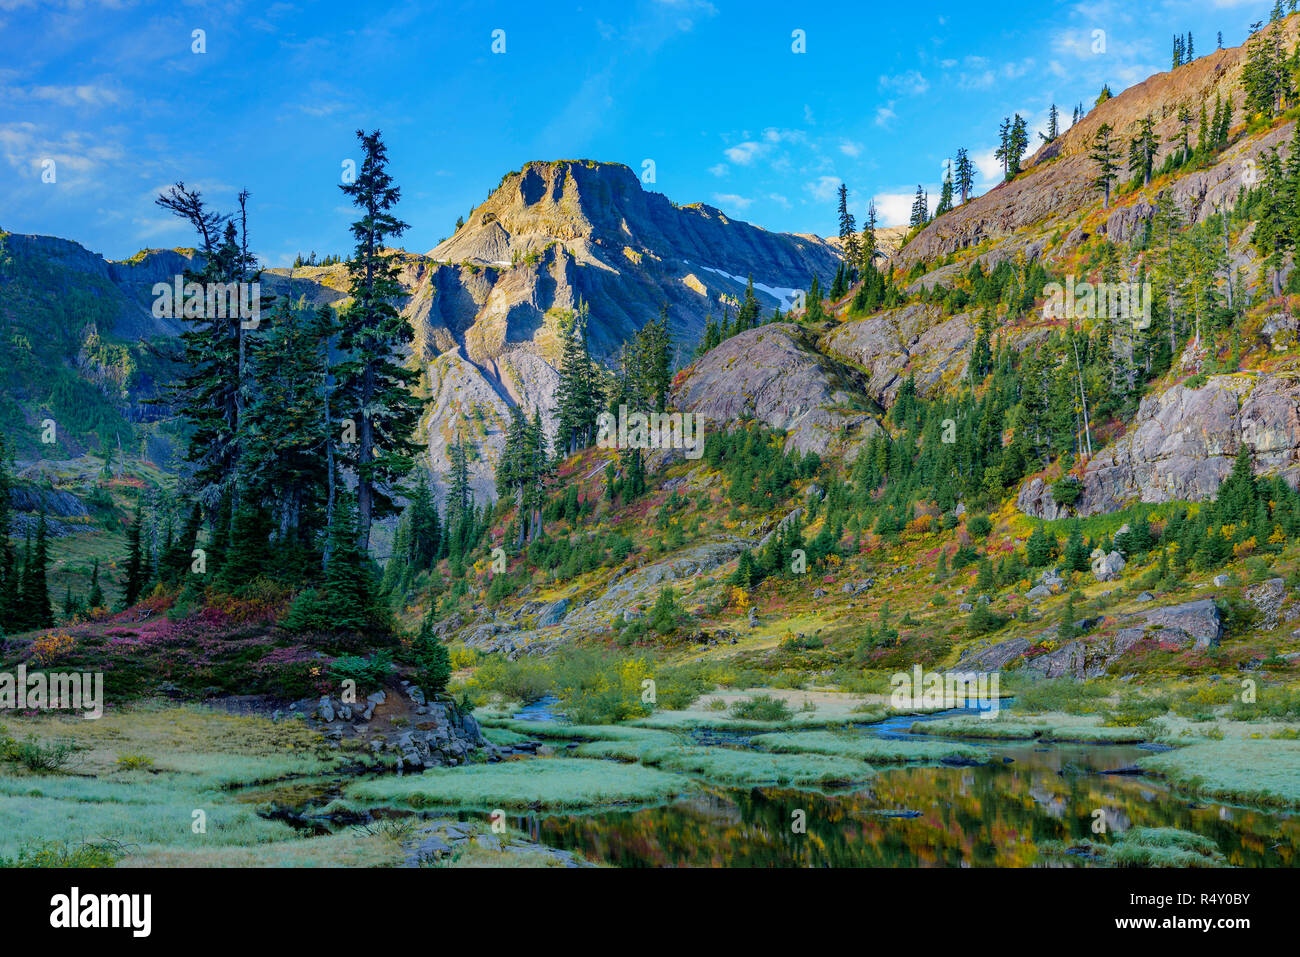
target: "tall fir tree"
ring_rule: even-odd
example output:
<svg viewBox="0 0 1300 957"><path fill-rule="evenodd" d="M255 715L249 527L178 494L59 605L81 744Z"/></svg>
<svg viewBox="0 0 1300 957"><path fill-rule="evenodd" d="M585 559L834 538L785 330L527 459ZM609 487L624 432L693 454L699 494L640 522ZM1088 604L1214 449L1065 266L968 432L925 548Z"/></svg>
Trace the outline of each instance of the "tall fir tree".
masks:
<svg viewBox="0 0 1300 957"><path fill-rule="evenodd" d="M1059 115L1055 102L1050 105L1049 111L1047 132L1039 134L1045 143L1050 143L1059 137Z"/></svg>
<svg viewBox="0 0 1300 957"><path fill-rule="evenodd" d="M5 437L0 433L0 636L14 625L17 619L19 602L19 581L11 535L13 512L11 498L12 481L9 470L9 453Z"/></svg>
<svg viewBox="0 0 1300 957"><path fill-rule="evenodd" d="M1115 179L1117 168L1115 146L1112 136L1113 130L1109 123L1103 123L1095 133L1092 148L1088 156L1097 164L1093 179L1093 185L1103 193L1103 208L1108 207L1111 193L1111 186Z"/></svg>
<svg viewBox="0 0 1300 957"><path fill-rule="evenodd" d="M555 442L557 454L567 456L591 445L595 438L596 423L601 403L599 380L588 350L587 329L588 310L585 303L580 303L569 328L562 327L563 342L555 400L558 424Z"/></svg>
<svg viewBox="0 0 1300 957"><path fill-rule="evenodd" d="M951 210L953 206L954 189L951 163L949 162L945 170L945 174L941 189L939 201L935 211L936 218Z"/></svg>
<svg viewBox="0 0 1300 957"><path fill-rule="evenodd" d="M974 167L965 148L957 149L954 173L954 187L960 194L963 206L969 199L974 183Z"/></svg>
<svg viewBox="0 0 1300 957"><path fill-rule="evenodd" d="M42 503L39 514L34 544L25 563L23 576L21 601L24 610L23 617L27 628L49 628L55 623L48 585L48 527L45 508Z"/></svg>
<svg viewBox="0 0 1300 957"><path fill-rule="evenodd" d="M123 593L122 602L123 608L131 608L139 599L146 583L146 570L142 536L143 532L143 506L141 497L137 501L133 520L127 531L127 554L125 562L126 576L123 582Z"/></svg>
<svg viewBox="0 0 1300 957"><path fill-rule="evenodd" d="M395 306L402 294L396 258L384 243L402 234L408 226L392 214L401 194L388 171L388 156L380 132L356 131L363 157L354 181L339 187L363 215L350 227L356 245L348 264L350 302L339 316L339 345L346 356L336 369L338 402L355 422L356 441L343 447L343 457L356 476L358 546L367 552L373 520L398 511L389 490L412 468L417 447L412 440L422 406L412 390L420 378L417 372L400 364L396 353L413 339L411 327Z"/></svg>
<svg viewBox="0 0 1300 957"><path fill-rule="evenodd" d="M838 192L839 199L838 218L839 237L844 258L850 269L856 269L860 256L859 252L855 217L848 208L847 191L846 184L841 183Z"/></svg>
<svg viewBox="0 0 1300 957"><path fill-rule="evenodd" d="M210 209L199 190L177 183L154 200L157 205L191 224L200 239L200 269L185 273L186 304L172 302L172 314L188 323L182 334L181 370L165 400L175 406L189 427L185 458L193 467L187 482L209 509L225 495L234 494L240 458L241 414L245 397L242 366L247 328L239 310L230 310L228 300L217 307L221 297L216 297L210 309L205 291L213 286L246 283L255 279L255 259L247 251L246 218L243 214L248 198L247 190L239 193L240 221L245 224L245 234L239 236L233 218ZM191 289L199 294L198 308L189 308Z"/></svg>

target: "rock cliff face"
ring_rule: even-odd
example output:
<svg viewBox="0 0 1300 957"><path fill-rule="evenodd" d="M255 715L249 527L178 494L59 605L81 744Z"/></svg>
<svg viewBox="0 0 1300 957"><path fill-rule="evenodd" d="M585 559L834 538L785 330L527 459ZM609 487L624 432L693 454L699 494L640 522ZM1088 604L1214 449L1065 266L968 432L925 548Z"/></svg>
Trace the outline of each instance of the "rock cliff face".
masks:
<svg viewBox="0 0 1300 957"><path fill-rule="evenodd" d="M1257 474L1282 474L1294 485L1300 477L1300 380L1293 375L1211 376L1200 389L1179 385L1144 398L1133 426L1123 437L1100 451L1085 467L1082 495L1074 509L1083 516L1116 510L1133 501L1156 503L1174 500L1202 500L1212 497L1231 470L1234 458L1243 444L1250 449ZM1038 477L1022 485L1017 504L1027 514L1050 519L1061 516L1047 485Z"/></svg>
<svg viewBox="0 0 1300 957"><path fill-rule="evenodd" d="M508 175L456 233L424 256L403 253L400 279L408 295L402 311L414 330L413 354L423 365L432 402L421 429L435 481L451 468L447 451L459 428L471 446L471 483L478 501L495 497L494 472L512 405L541 413L548 432L554 429L552 417L561 316L585 303L589 309L588 344L597 358L607 358L665 305L680 357L687 355L703 332L707 315L736 309L751 274L764 311L789 308L788 294L807 287L814 273L827 282L839 264L837 247L817 237L766 232L706 205L677 206L660 194L644 190L634 171L620 164L561 161L532 163ZM273 271L272 292L277 282L316 301L336 301L347 287L342 266Z"/></svg>
<svg viewBox="0 0 1300 957"><path fill-rule="evenodd" d="M773 428L788 429L787 450L852 456L853 451L881 427L867 407L854 371L815 351L810 344L801 340L798 326L773 323L731 338L712 350L691 367L674 391L673 402L683 410L706 416L706 432L743 418L754 418Z"/></svg>
<svg viewBox="0 0 1300 957"><path fill-rule="evenodd" d="M964 313L944 319L937 306L927 303L913 303L864 318L847 320L829 333L822 342L827 353L846 359L866 372L866 392L883 406L891 405L899 388L910 374L914 376L919 391L926 395L934 392L938 386L964 372L968 360L969 348L975 337L978 318L974 313Z"/></svg>

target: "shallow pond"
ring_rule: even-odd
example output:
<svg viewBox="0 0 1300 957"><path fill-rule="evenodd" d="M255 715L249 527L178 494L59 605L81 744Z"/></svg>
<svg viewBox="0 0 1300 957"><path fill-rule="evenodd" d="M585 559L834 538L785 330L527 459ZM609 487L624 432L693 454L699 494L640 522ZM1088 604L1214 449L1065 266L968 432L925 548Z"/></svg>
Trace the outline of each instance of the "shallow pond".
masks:
<svg viewBox="0 0 1300 957"><path fill-rule="evenodd" d="M511 824L535 840L616 866L1022 866L1038 863L1037 847L1044 842L1089 839L1102 843L1134 826L1178 828L1211 838L1231 865L1253 867L1300 867L1300 815L1199 801L1144 775L1103 773L1128 767L1155 748L1126 745L1051 744L1034 741L976 741L993 755L993 763L975 766L923 765L880 765L867 785L838 791L813 791L782 787L741 788L712 786L668 804L584 812L511 815ZM909 727L917 721L973 712L956 710L926 717L904 716L845 729L848 733L910 739ZM297 782L297 801L286 792L267 788L249 798L280 798L291 807L337 795L337 781ZM695 731L691 743L734 748L750 748L748 732ZM518 713L522 720L557 721L556 702L549 698ZM1089 858L1068 856L1058 861L1071 866L1089 866ZM1098 810L1103 813L1107 833L1093 833ZM482 810L459 812L462 819L482 819ZM547 740L562 755L566 749L561 740ZM804 822L803 834L795 830L796 817Z"/></svg>
<svg viewBox="0 0 1300 957"><path fill-rule="evenodd" d="M1133 826L1173 827L1210 837L1233 866L1300 866L1300 816L1197 801L1148 777L1100 773L1129 766L1150 751L1138 746L981 742L996 757L993 764L974 767L924 766L883 766L867 786L838 793L780 788L712 788L664 806L592 813L518 816L512 822L536 840L618 866L1017 866L1035 863L1039 843L1089 838L1100 842ZM857 734L912 738L906 729L918 718L907 716L855 728ZM744 748L746 735L697 733L698 742ZM1098 809L1104 812L1107 835L1092 833ZM792 824L802 810L806 833L796 833ZM1086 858L1066 858L1071 865L1088 866Z"/></svg>

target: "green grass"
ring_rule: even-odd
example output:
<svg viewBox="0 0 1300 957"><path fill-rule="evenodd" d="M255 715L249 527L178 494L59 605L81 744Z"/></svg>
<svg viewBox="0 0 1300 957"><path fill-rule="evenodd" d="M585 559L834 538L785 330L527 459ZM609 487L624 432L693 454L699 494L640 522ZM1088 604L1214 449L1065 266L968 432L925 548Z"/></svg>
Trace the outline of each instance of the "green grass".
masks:
<svg viewBox="0 0 1300 957"><path fill-rule="evenodd" d="M990 760L988 752L980 748L958 743L877 738L860 735L849 735L823 731L789 733L772 733L755 736L751 741L758 747L775 752L831 755L879 763L899 763L941 760L951 758L966 758L981 761Z"/></svg>
<svg viewBox="0 0 1300 957"><path fill-rule="evenodd" d="M1079 742L1104 744L1137 743L1147 740L1150 736L1143 728L1123 727L1104 727L1099 724L1099 716L1080 716L1055 713L1044 715L1042 720L1026 720L1004 717L1005 711L995 718L987 719L971 716L944 718L914 723L910 729L913 733L971 739L1010 740L1039 740L1051 742Z"/></svg>
<svg viewBox="0 0 1300 957"><path fill-rule="evenodd" d="M1138 759L1140 766L1167 779L1174 785L1191 791L1203 797L1233 802L1288 808L1300 807L1300 741L1292 740L1235 738L1221 741L1206 741L1168 752Z"/></svg>
<svg viewBox="0 0 1300 957"><path fill-rule="evenodd" d="M1046 842L1039 846L1039 854L1046 860L1053 862L1069 862L1073 856L1065 854L1067 850L1083 851L1096 856L1091 866L1158 868L1198 868L1227 866L1225 858L1213 841L1202 835L1167 827L1136 827L1118 835L1112 842L1087 839L1075 842Z"/></svg>
<svg viewBox="0 0 1300 957"><path fill-rule="evenodd" d="M197 707L145 704L109 711L97 722L59 715L11 718L9 732L44 743L67 739L78 747L67 773L31 773L14 760L0 764L0 857L15 858L22 853L48 855L54 841L73 850L84 845L122 847L127 865L139 863L140 855L177 854L197 864L218 848L262 845L296 838L299 834L287 824L259 817L253 805L242 802L234 789L261 782L289 780L334 769L337 759L320 751L321 738L296 721L277 724L260 719L237 717ZM123 753L151 763L146 767L128 768L119 763ZM205 828L195 832L195 811L202 811Z"/></svg>
<svg viewBox="0 0 1300 957"><path fill-rule="evenodd" d="M557 758L514 761L447 769L431 769L420 774L401 777L392 776L351 784L344 793L357 800L419 807L432 806L496 808L562 809L663 801L691 789L691 783L677 775L636 764L573 758Z"/></svg>
<svg viewBox="0 0 1300 957"><path fill-rule="evenodd" d="M751 787L765 785L824 786L858 783L868 779L876 773L866 764L850 758L813 754L771 754L720 747L694 747L686 746L647 751L638 757L643 763L687 774L715 784Z"/></svg>

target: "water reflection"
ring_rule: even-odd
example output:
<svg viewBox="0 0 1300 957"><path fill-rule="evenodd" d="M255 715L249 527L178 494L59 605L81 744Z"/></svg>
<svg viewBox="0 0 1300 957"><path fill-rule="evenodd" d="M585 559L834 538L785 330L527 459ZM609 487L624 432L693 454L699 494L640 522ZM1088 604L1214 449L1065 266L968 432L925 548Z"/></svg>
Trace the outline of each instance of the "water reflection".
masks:
<svg viewBox="0 0 1300 957"><path fill-rule="evenodd" d="M561 816L533 816L515 821L535 839L618 866L1026 866L1037 862L1036 847L1044 841L1108 837L1092 833L1095 811L1101 810L1110 836L1137 825L1175 827L1210 837L1233 866L1291 867L1300 863L1300 819L1293 815L1199 804L1141 777L1097 773L1131 764L1145 752L1130 746L1051 746L1028 742L992 749L1012 762L976 767L903 767L881 771L868 786L834 794L778 788L713 788L668 805L632 810ZM794 833L795 811L805 811L806 833Z"/></svg>

